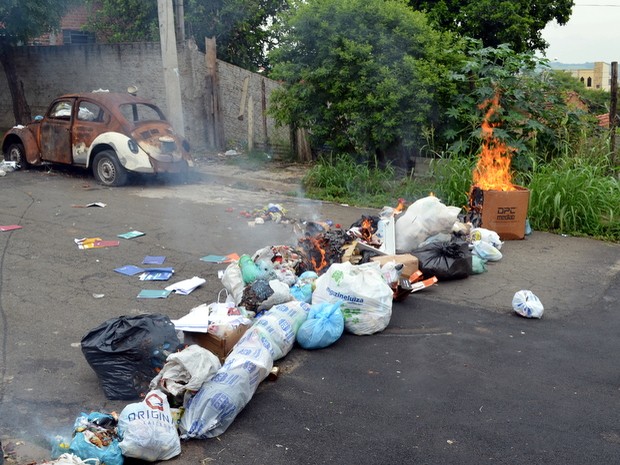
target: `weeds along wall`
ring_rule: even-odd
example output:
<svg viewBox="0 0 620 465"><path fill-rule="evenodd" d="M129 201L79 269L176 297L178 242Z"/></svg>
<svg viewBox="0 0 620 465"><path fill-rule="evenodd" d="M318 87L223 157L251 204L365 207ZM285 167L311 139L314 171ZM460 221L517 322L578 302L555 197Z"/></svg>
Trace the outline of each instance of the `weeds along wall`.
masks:
<svg viewBox="0 0 620 465"><path fill-rule="evenodd" d="M97 89L105 89L116 92L126 92L129 86L137 86L139 96L152 100L167 113L160 43L136 43L132 44L105 44L16 47L15 62L19 78L23 83L25 94L33 116L44 113L52 99L65 93L91 91ZM250 141L259 150L273 148L278 154L290 150L291 143L288 128L276 127L275 122L266 115L270 93L278 86L276 82L260 75L218 60L217 64L218 72L221 124L223 131L224 149L246 150ZM200 52L193 42L178 45L178 60L184 116L185 135L189 140L196 156L212 147L207 126L206 109L206 66L204 53ZM14 120L10 95L4 72L0 66L0 131L14 126Z"/></svg>

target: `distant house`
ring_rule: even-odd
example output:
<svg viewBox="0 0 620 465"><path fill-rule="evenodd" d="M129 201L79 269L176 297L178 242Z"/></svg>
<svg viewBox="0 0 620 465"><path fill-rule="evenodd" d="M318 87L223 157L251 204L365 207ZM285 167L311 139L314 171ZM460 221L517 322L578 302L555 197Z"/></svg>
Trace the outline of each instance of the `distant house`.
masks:
<svg viewBox="0 0 620 465"><path fill-rule="evenodd" d="M69 11L62 19L61 24L60 31L52 33L45 34L33 40L30 45L39 45L43 46L58 45L81 44L96 43L95 34L90 32L85 31L81 28L86 24L88 18L89 12L86 6L77 6Z"/></svg>
<svg viewBox="0 0 620 465"><path fill-rule="evenodd" d="M583 83L586 88L598 89L606 91L610 91L611 85L611 68L610 64L603 62L585 63L583 68L563 68L561 65L556 68L569 73Z"/></svg>

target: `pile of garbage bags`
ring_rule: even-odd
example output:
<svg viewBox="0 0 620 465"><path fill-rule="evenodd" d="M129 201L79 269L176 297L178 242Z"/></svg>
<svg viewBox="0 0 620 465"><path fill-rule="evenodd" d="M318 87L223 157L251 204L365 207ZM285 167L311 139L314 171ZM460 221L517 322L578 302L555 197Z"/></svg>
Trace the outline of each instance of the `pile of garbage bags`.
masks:
<svg viewBox="0 0 620 465"><path fill-rule="evenodd" d="M60 438L53 448L53 464L85 463L92 459L108 465L121 465L125 456L148 461L167 460L180 454L182 440L212 438L222 434L251 399L260 383L272 372L275 362L287 355L296 343L304 349L318 350L336 343L344 332L356 335L371 335L382 331L389 325L394 304L415 291L445 280L460 279L486 271L486 263L500 260L502 243L497 233L459 222L460 208L445 206L437 197L429 196L414 203L406 209L385 207L377 217L365 216L346 230L323 223L308 223L297 244L266 246L227 265L220 276L223 288L216 301L192 309L186 317L173 321L161 314L123 316L107 320L87 333L81 340L82 352L99 379L105 395L110 399L140 400L129 404L117 415L98 412L83 413L76 419L72 439ZM280 210L267 212L280 222Z"/></svg>

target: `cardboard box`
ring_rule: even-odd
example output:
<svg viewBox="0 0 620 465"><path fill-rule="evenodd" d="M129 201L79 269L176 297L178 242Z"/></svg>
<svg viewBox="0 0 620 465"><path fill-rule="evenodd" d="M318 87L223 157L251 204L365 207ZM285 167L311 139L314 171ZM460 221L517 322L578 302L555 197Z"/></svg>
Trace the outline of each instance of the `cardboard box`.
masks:
<svg viewBox="0 0 620 465"><path fill-rule="evenodd" d="M195 343L217 355L221 362L223 363L225 359L232 350L234 346L251 325L239 325L226 331L222 338L210 333L204 333L184 331L185 339L185 344L190 344Z"/></svg>
<svg viewBox="0 0 620 465"><path fill-rule="evenodd" d="M375 262L379 262L382 267L386 262L394 261L397 263L401 263L404 265L401 271L401 277L407 279L416 271L418 270L418 259L414 256L410 254L399 254L395 255L385 255L372 257L370 260Z"/></svg>
<svg viewBox="0 0 620 465"><path fill-rule="evenodd" d="M494 231L499 235L502 240L524 239L525 235L525 228L527 215L529 204L529 190L523 187L515 186L518 190L510 191L505 191L483 190L483 196L481 222L481 227Z"/></svg>

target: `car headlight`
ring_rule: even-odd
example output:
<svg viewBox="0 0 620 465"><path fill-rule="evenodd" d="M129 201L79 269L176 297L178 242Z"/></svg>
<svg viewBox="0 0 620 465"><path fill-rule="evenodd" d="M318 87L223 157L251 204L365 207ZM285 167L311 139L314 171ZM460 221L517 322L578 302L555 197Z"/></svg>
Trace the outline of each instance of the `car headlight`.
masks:
<svg viewBox="0 0 620 465"><path fill-rule="evenodd" d="M129 150L133 153L137 154L139 152L139 148L138 145L135 140L134 140L130 138L127 143L128 145Z"/></svg>

